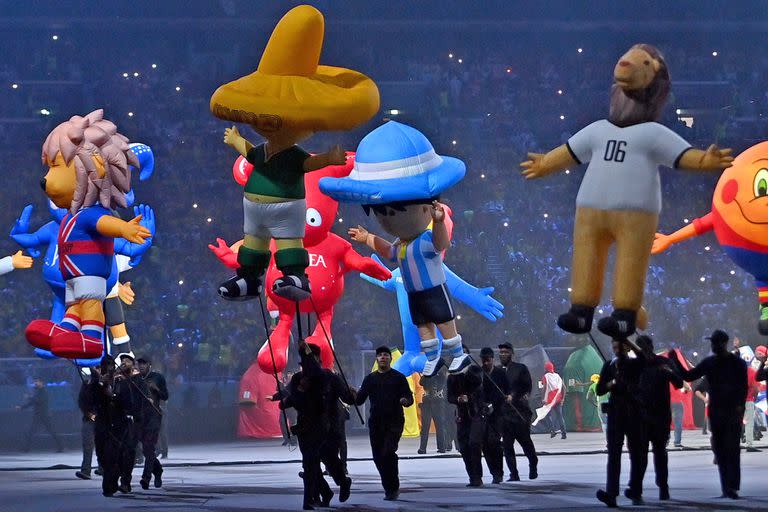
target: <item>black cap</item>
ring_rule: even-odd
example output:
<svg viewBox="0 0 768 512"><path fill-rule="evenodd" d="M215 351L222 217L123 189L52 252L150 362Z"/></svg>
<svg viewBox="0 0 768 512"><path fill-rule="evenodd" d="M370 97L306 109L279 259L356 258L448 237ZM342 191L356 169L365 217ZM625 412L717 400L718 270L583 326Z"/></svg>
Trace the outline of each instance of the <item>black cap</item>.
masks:
<svg viewBox="0 0 768 512"><path fill-rule="evenodd" d="M714 331L710 336L706 338L714 343L723 344L727 343L730 337L723 331L718 329Z"/></svg>
<svg viewBox="0 0 768 512"><path fill-rule="evenodd" d="M149 357L150 356L142 356L135 361L140 364L143 363L152 365L151 360Z"/></svg>
<svg viewBox="0 0 768 512"><path fill-rule="evenodd" d="M321 356L321 350L320 346L317 345L312 343L308 343L309 348L312 353L313 354L317 356Z"/></svg>
<svg viewBox="0 0 768 512"><path fill-rule="evenodd" d="M514 350L513 346L509 343L507 342L505 342L498 345L499 350L500 349L507 349L513 351L515 351Z"/></svg>
<svg viewBox="0 0 768 512"><path fill-rule="evenodd" d="M376 355L378 355L382 353L386 353L390 355L391 355L391 349L387 346L386 346L383 345L376 348Z"/></svg>
<svg viewBox="0 0 768 512"><path fill-rule="evenodd" d="M483 358L493 358L494 356L494 350L489 347L483 347L480 352L480 357Z"/></svg>

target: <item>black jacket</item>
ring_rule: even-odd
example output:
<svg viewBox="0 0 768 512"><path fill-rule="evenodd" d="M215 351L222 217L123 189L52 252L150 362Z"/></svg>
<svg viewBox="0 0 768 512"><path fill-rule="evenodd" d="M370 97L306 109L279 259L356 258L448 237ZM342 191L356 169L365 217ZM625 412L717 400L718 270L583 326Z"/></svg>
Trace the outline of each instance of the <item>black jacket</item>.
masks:
<svg viewBox="0 0 768 512"><path fill-rule="evenodd" d="M405 406L413 405L413 396L405 376L397 370L391 369L385 373L375 371L365 376L356 397L356 405L361 405L370 398L370 419L376 423L385 424L404 422L403 405L399 402L403 398L407 399Z"/></svg>
<svg viewBox="0 0 768 512"><path fill-rule="evenodd" d="M671 410L669 385L671 384L678 389L684 385L683 380L672 368L672 363L666 358L656 355L646 359L646 363L641 374L639 387L641 400L645 419L650 423L669 426L671 422Z"/></svg>
<svg viewBox="0 0 768 512"><path fill-rule="evenodd" d="M471 366L465 372L449 375L447 381L447 402L457 405L457 422L469 421L475 419L481 419L485 417L485 407L482 369L478 372L472 371L474 367L479 370L477 366ZM457 398L462 395L467 395L469 401L465 403L460 403Z"/></svg>
<svg viewBox="0 0 768 512"><path fill-rule="evenodd" d="M642 403L640 389L640 380L645 367L645 361L642 357L632 358L621 356L605 362L600 373L600 379L596 387L598 397L610 392L609 405L609 414L614 413L637 415L642 411ZM608 383L615 380L615 385L608 390Z"/></svg>
<svg viewBox="0 0 768 512"><path fill-rule="evenodd" d="M675 356L671 358L677 372L687 381L693 381L702 377L707 377L709 392L709 415L711 419L723 419L732 418L742 414L744 410L748 386L746 363L739 357L729 352L721 354L708 356L695 367L689 370L684 369Z"/></svg>

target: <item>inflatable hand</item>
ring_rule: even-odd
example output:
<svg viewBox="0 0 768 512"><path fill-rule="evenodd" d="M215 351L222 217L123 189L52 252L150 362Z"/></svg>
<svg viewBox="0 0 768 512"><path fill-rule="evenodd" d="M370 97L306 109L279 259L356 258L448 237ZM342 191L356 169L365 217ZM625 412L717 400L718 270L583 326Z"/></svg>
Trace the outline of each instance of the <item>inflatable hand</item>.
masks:
<svg viewBox="0 0 768 512"><path fill-rule="evenodd" d="M367 258L360 263L360 270L362 273L374 278L384 281L389 279L392 277L392 273L381 264L371 258Z"/></svg>
<svg viewBox="0 0 768 512"><path fill-rule="evenodd" d="M399 268L394 270L396 271L390 273L390 277L385 279L377 279L361 272L360 277L366 281L388 290L392 291L396 291L396 281L400 274ZM370 257L373 261L381 265L383 265L381 258L375 253Z"/></svg>
<svg viewBox="0 0 768 512"><path fill-rule="evenodd" d="M477 312L489 320L494 322L499 318L503 318L503 311L504 307L501 303L494 299L491 295L494 291L494 287L477 288L472 294L469 302L463 301Z"/></svg>
<svg viewBox="0 0 768 512"><path fill-rule="evenodd" d="M134 207L134 216L142 216L139 224L148 230L151 236L143 244L139 244L132 248L132 255L129 264L132 268L138 266L143 256L153 244L151 238L155 236L156 230L156 224L154 210L148 205L141 204Z"/></svg>
<svg viewBox="0 0 768 512"><path fill-rule="evenodd" d="M121 301L128 305L132 305L135 300L135 293L132 289L130 281L125 283L119 283L118 290L118 295Z"/></svg>
<svg viewBox="0 0 768 512"><path fill-rule="evenodd" d="M231 250L229 246L225 240L221 238L216 238L217 245L215 246L209 243L208 247L219 259L224 265L235 270L240 266L237 261L237 253Z"/></svg>
<svg viewBox="0 0 768 512"><path fill-rule="evenodd" d="M526 179L534 179L546 176L550 173L543 165L545 154L535 153L527 153L528 159L519 165L525 169L521 172Z"/></svg>
<svg viewBox="0 0 768 512"><path fill-rule="evenodd" d="M651 253L655 255L663 252L669 248L674 242L671 236L660 233L656 233L654 241L652 246Z"/></svg>
<svg viewBox="0 0 768 512"><path fill-rule="evenodd" d="M147 238L151 238L151 234L149 230L140 224L143 216L140 215L122 224L120 230L121 237L132 243L143 244Z"/></svg>
<svg viewBox="0 0 768 512"><path fill-rule="evenodd" d="M141 216L140 225L144 226L148 230L153 237L156 232L156 225L154 211L149 205L142 204L134 207L134 216Z"/></svg>
<svg viewBox="0 0 768 512"><path fill-rule="evenodd" d="M30 204L25 206L19 218L15 222L10 234L15 241L26 248L32 257L37 257L41 255L40 251L31 246L28 247L29 243L24 243L25 241L21 235L29 235L29 222L33 209L33 205Z"/></svg>
<svg viewBox="0 0 768 512"><path fill-rule="evenodd" d="M12 256L12 264L15 269L20 269L31 268L33 263L33 259L31 257L23 255L22 251L20 250Z"/></svg>

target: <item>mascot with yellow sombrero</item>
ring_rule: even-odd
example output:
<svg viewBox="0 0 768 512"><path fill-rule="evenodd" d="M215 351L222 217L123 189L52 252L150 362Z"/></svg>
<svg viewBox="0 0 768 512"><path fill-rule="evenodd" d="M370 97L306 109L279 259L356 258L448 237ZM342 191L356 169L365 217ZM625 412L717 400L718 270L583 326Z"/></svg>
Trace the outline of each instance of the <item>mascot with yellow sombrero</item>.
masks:
<svg viewBox="0 0 768 512"><path fill-rule="evenodd" d="M528 160L522 163L524 178L538 178L584 163L589 163L577 196L573 249L571 308L557 319L559 327L568 332L580 334L591 331L594 311L601 297L609 248L616 244L612 315L598 321L598 330L615 339L622 339L634 333L639 322L644 321L642 306L647 269L661 208L659 166L690 170L715 171L731 166L731 150L711 145L706 151L696 149L671 130L658 123L670 89L670 78L666 63L660 51L652 45L636 44L620 58L615 67L608 118L596 121L572 136L567 143L545 154L529 153Z"/></svg>
<svg viewBox="0 0 768 512"><path fill-rule="evenodd" d="M235 126L225 129L224 141L247 159L255 167L245 186L244 205L244 242L236 256L240 266L236 275L220 285L218 293L227 300L242 300L257 297L261 292L263 275L270 261L270 239L276 242L275 263L283 275L275 281L273 288L276 294L294 301L304 300L310 296L310 285L305 272L310 260L303 244L306 211L304 174L332 165L344 165L346 156L342 148L335 146L326 153L311 155L296 145L318 131L350 130L368 121L379 110L379 93L374 81L361 73L344 68L318 65L324 34L324 18L318 10L303 4L290 10L275 27L256 71L218 88L210 99L211 112L220 119L248 124L266 140L263 144L254 145L242 137Z"/></svg>

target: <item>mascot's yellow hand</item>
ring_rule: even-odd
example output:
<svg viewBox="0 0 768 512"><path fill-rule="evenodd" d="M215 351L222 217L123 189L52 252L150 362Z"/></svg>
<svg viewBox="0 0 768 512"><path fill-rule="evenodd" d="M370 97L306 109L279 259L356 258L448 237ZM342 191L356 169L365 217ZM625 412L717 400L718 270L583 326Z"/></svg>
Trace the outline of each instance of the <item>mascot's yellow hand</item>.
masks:
<svg viewBox="0 0 768 512"><path fill-rule="evenodd" d="M359 224L357 228L350 228L348 231L348 235L354 241L362 243L366 243L369 234L367 230L361 226Z"/></svg>
<svg viewBox="0 0 768 512"><path fill-rule="evenodd" d="M238 129L234 125L230 128L226 128L224 134L224 143L233 147L242 137L239 133Z"/></svg>
<svg viewBox="0 0 768 512"><path fill-rule="evenodd" d="M119 283L118 290L118 295L121 301L128 305L132 305L135 300L135 293L132 289L130 281L125 283Z"/></svg>
<svg viewBox="0 0 768 512"><path fill-rule="evenodd" d="M534 153L527 153L528 159L519 165L523 168L522 173L526 179L535 179L545 176L550 173L547 172L543 165L543 160L546 154Z"/></svg>
<svg viewBox="0 0 768 512"><path fill-rule="evenodd" d="M666 235L662 234L664 233L656 233L655 236L651 251L651 254L655 255L663 252L673 244L672 236Z"/></svg>
<svg viewBox="0 0 768 512"><path fill-rule="evenodd" d="M11 259L13 268L18 269L23 269L32 267L33 263L33 259L31 257L23 255L22 251L20 250L12 256Z"/></svg>
<svg viewBox="0 0 768 512"><path fill-rule="evenodd" d="M151 232L145 227L140 225L139 223L143 215L139 215L128 222L123 224L121 231L121 237L132 243L143 244L146 239L151 237Z"/></svg>
<svg viewBox="0 0 768 512"><path fill-rule="evenodd" d="M731 155L733 150L729 148L719 149L715 144L711 144L701 158L700 165L700 169L705 170L720 170L725 169L731 166L734 159Z"/></svg>

